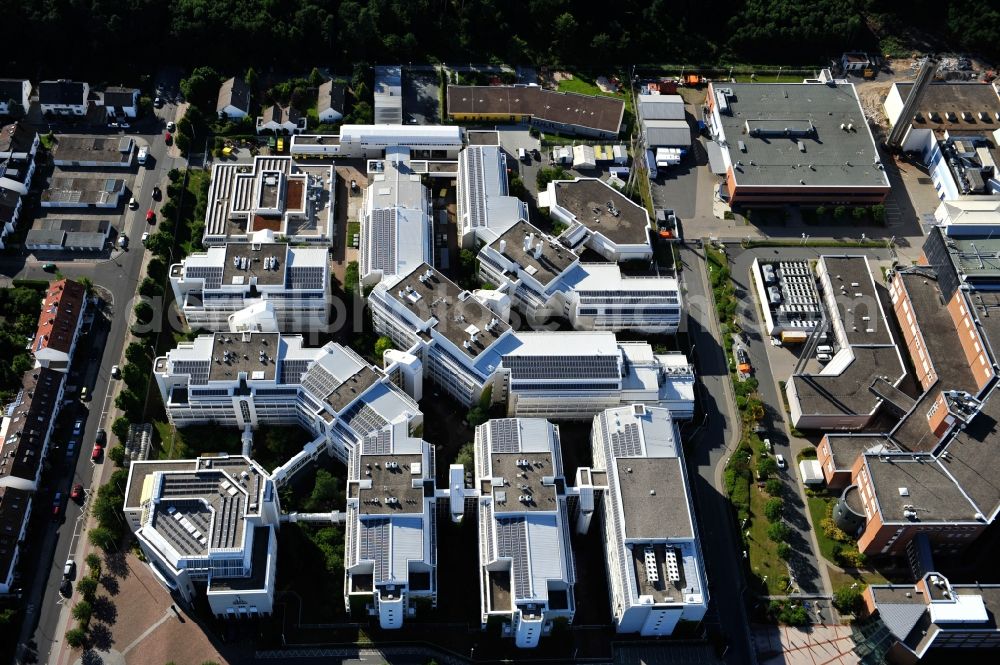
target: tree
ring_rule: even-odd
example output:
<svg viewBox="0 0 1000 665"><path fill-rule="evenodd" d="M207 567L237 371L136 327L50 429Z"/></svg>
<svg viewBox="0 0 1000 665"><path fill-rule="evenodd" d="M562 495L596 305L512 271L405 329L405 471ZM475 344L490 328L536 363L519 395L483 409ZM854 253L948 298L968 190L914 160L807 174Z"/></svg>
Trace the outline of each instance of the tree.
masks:
<svg viewBox="0 0 1000 665"><path fill-rule="evenodd" d="M766 481L765 489L767 493L773 497L779 496L782 492L783 488L783 484L781 480L776 478L771 478Z"/></svg>
<svg viewBox="0 0 1000 665"><path fill-rule="evenodd" d="M324 469L318 469L314 486L309 498L306 503L306 510L313 512L325 512L332 509L342 497L342 487L340 481L328 471Z"/></svg>
<svg viewBox="0 0 1000 665"><path fill-rule="evenodd" d="M776 550L778 555L782 560L786 560L790 559L793 551L790 545L786 542L782 541L777 544Z"/></svg>
<svg viewBox="0 0 1000 665"><path fill-rule="evenodd" d="M86 632L79 628L72 628L65 633L65 641L73 648L80 648L86 643Z"/></svg>
<svg viewBox="0 0 1000 665"><path fill-rule="evenodd" d="M564 180L568 178L568 174L564 168L559 165L554 167L544 167L539 169L536 175L536 183L539 191L545 190L550 182L557 180Z"/></svg>
<svg viewBox="0 0 1000 665"><path fill-rule="evenodd" d="M88 600L92 600L96 593L98 585L97 579L89 576L80 579L76 585L77 592L84 598Z"/></svg>
<svg viewBox="0 0 1000 665"><path fill-rule="evenodd" d="M139 397L129 389L125 389L118 394L115 400L115 406L123 411L131 417L138 417L141 406Z"/></svg>
<svg viewBox="0 0 1000 665"><path fill-rule="evenodd" d="M86 277L81 277L78 281L84 288L85 292L89 295L93 293L93 282L90 278Z"/></svg>
<svg viewBox="0 0 1000 665"><path fill-rule="evenodd" d="M100 556L95 553L89 553L85 559L86 564L91 573L99 575L102 564Z"/></svg>
<svg viewBox="0 0 1000 665"><path fill-rule="evenodd" d="M165 262L162 258L154 257L150 259L147 265L147 275L158 284L162 284L166 276L167 267ZM161 213L164 211L161 207Z"/></svg>
<svg viewBox="0 0 1000 665"><path fill-rule="evenodd" d="M833 596L833 605L838 611L844 614L852 614L857 615L861 610L863 606L862 597L864 586L856 583L849 586L846 586L836 589Z"/></svg>
<svg viewBox="0 0 1000 665"><path fill-rule="evenodd" d="M155 281L150 277L145 277L141 282L138 289L138 293L143 296L150 297L154 297L162 295L162 288L160 284Z"/></svg>
<svg viewBox="0 0 1000 665"><path fill-rule="evenodd" d="M252 67L249 67L244 77L244 81L246 85L250 88L251 92L255 93L257 91L258 79L257 73L255 71Z"/></svg>
<svg viewBox="0 0 1000 665"><path fill-rule="evenodd" d="M72 612L73 617L79 621L87 624L90 620L93 612L92 604L86 600L81 600L73 607Z"/></svg>
<svg viewBox="0 0 1000 665"><path fill-rule="evenodd" d="M784 522L775 522L768 525L767 532L768 538L773 541L779 543L786 540L790 533L790 529Z"/></svg>
<svg viewBox="0 0 1000 665"><path fill-rule="evenodd" d="M121 445L115 445L108 450L108 457L115 465L120 467L124 465L125 459L125 448Z"/></svg>
<svg viewBox="0 0 1000 665"><path fill-rule="evenodd" d="M488 410L479 405L478 405L471 408L467 413L466 419L470 427L474 428L486 422L489 418Z"/></svg>
<svg viewBox="0 0 1000 665"><path fill-rule="evenodd" d="M853 207L853 216L856 221L860 221L864 219L867 214L867 209L861 206Z"/></svg>
<svg viewBox="0 0 1000 665"><path fill-rule="evenodd" d="M774 458L767 455L758 457L757 466L757 472L763 477L776 473L778 469L777 463Z"/></svg>
<svg viewBox="0 0 1000 665"><path fill-rule="evenodd" d="M174 238L172 234L166 231L160 231L152 235L147 241L146 246L153 255L160 257L166 260L170 257L171 252L174 242Z"/></svg>
<svg viewBox="0 0 1000 665"><path fill-rule="evenodd" d="M474 445L472 442L468 442L460 448L456 456L454 463L463 465L465 471L471 473L474 467Z"/></svg>
<svg viewBox="0 0 1000 665"><path fill-rule="evenodd" d="M385 351L395 348L390 337L382 336L377 339L374 348L374 354L377 362L382 362Z"/></svg>
<svg viewBox="0 0 1000 665"><path fill-rule="evenodd" d="M218 97L219 89L222 79L216 70L207 66L195 68L189 77L180 81L180 88L187 101L192 105L204 108L214 108Z"/></svg>
<svg viewBox="0 0 1000 665"><path fill-rule="evenodd" d="M310 73L308 80L310 87L317 88L324 83L325 79L321 72L315 66Z"/></svg>
<svg viewBox="0 0 1000 665"><path fill-rule="evenodd" d="M835 219L840 220L846 216L847 212L847 208L843 205L839 205L834 208L833 214Z"/></svg>
<svg viewBox="0 0 1000 665"><path fill-rule="evenodd" d="M145 391L148 385L149 377L145 371L136 365L127 362L121 369L123 381L129 389L138 394Z"/></svg>
<svg viewBox="0 0 1000 665"><path fill-rule="evenodd" d="M778 497L772 497L765 503L764 512L767 519L771 522L776 522L782 517L784 503L782 499Z"/></svg>
<svg viewBox="0 0 1000 665"><path fill-rule="evenodd" d="M875 223L880 225L885 223L885 206L882 204L876 204L871 207L870 213L872 218Z"/></svg>
<svg viewBox="0 0 1000 665"><path fill-rule="evenodd" d="M116 418L111 427L112 433L119 441L124 443L127 440L129 427L131 422L126 416L121 416Z"/></svg>
<svg viewBox="0 0 1000 665"><path fill-rule="evenodd" d="M816 212L817 216L821 218L825 217L827 213L827 210L826 206L821 205L816 208Z"/></svg>
<svg viewBox="0 0 1000 665"><path fill-rule="evenodd" d="M116 541L116 535L110 530L102 526L98 526L91 529L88 534L88 539L91 544L104 550L108 550L114 548Z"/></svg>

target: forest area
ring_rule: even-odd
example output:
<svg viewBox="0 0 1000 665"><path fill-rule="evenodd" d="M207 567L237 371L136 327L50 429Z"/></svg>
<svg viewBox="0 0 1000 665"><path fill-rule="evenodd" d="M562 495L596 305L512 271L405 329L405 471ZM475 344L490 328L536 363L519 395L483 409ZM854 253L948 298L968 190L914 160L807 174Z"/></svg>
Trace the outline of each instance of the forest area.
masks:
<svg viewBox="0 0 1000 665"><path fill-rule="evenodd" d="M805 64L823 61L858 47L876 51L883 43L948 51L971 50L989 58L1000 54L1000 8L996 4L957 0L943 4L919 0L719 0L709 5L691 0L621 0L615 3L561 0L263 0L127 0L41 0L29 3L0 0L6 25L18 27L5 35L6 76L95 78L94 68L107 77L127 76L165 64L235 70L251 65L261 70L307 68L315 65L339 67L357 63L465 62L579 66L636 63L707 64Z"/></svg>

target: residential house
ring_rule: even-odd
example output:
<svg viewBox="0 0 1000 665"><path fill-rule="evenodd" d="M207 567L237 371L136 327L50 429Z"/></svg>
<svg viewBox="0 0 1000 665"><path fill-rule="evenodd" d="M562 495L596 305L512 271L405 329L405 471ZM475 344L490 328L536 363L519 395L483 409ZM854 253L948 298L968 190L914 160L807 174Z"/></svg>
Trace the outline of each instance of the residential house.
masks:
<svg viewBox="0 0 1000 665"><path fill-rule="evenodd" d="M230 119L237 120L248 117L251 109L252 93L250 88L242 77L233 77L221 83L217 105L217 112L220 117L224 116Z"/></svg>
<svg viewBox="0 0 1000 665"><path fill-rule="evenodd" d="M342 120L345 108L344 104L345 100L345 84L329 80L320 85L318 91L317 111L320 123L333 123Z"/></svg>
<svg viewBox="0 0 1000 665"><path fill-rule="evenodd" d="M38 87L38 95L41 111L47 115L61 115L84 116L87 112L90 87L88 83L61 79L52 81L42 81Z"/></svg>
<svg viewBox="0 0 1000 665"><path fill-rule="evenodd" d="M138 114L139 96L139 90L134 88L114 87L110 87L105 90L103 97L103 104L109 118L136 118Z"/></svg>
<svg viewBox="0 0 1000 665"><path fill-rule="evenodd" d="M281 106L277 104L273 104L265 108L262 115L257 117L256 124L257 133L267 132L289 134L299 134L307 128L307 119L296 108L289 106Z"/></svg>
<svg viewBox="0 0 1000 665"><path fill-rule="evenodd" d="M30 103L30 96L32 88L30 81L26 79L0 79L0 115L12 115L16 113L25 113L29 107Z"/></svg>

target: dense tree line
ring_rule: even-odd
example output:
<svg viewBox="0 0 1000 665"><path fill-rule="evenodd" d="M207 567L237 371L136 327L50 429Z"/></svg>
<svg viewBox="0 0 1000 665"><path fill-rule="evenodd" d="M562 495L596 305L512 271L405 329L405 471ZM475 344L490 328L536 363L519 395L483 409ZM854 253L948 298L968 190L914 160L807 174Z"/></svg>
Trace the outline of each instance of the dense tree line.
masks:
<svg viewBox="0 0 1000 665"><path fill-rule="evenodd" d="M0 0L8 30L4 48L14 69L4 75L94 77L95 66L110 80L168 62L192 67L209 63L221 71L241 70L252 63L262 71L308 69L315 65L343 66L355 62L420 62L424 61L593 64L670 62L674 63L739 62L808 63L857 47L873 47L877 40L871 29L905 33L915 25L953 49L1000 51L1000 11L995 4L956 0L943 8L926 0L722 0L708 4L687 0L620 0L615 3L561 0L259 0L195 0L106 2L102 0L44 0L28 3Z"/></svg>

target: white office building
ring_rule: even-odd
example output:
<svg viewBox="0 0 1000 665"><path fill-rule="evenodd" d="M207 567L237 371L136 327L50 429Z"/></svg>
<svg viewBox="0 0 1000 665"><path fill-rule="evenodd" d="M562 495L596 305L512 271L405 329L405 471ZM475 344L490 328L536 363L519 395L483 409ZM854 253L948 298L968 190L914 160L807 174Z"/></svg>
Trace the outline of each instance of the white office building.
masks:
<svg viewBox="0 0 1000 665"><path fill-rule="evenodd" d="M539 192L539 206L548 208L552 218L567 225L567 229L560 234L559 240L573 249L590 248L610 261L649 260L654 256L649 233L650 229L650 219L646 209L634 202L606 183L596 178L577 178L571 181L554 181L549 183L546 192Z"/></svg>
<svg viewBox="0 0 1000 665"><path fill-rule="evenodd" d="M289 156L256 156L252 164L217 163L213 166L207 206L203 241L206 246L223 245L230 242L252 242L261 243L284 239L290 242L326 246L332 244L334 233L336 174L332 165L301 165Z"/></svg>
<svg viewBox="0 0 1000 665"><path fill-rule="evenodd" d="M381 629L401 628L405 618L416 613L415 600L422 597L436 606L437 594L434 464L434 448L418 437L410 436L407 422L401 421L367 436L351 450L348 466L345 573L345 601L347 609L357 618L362 611L378 616Z"/></svg>
<svg viewBox="0 0 1000 665"><path fill-rule="evenodd" d="M381 158L388 147L403 146L410 148L413 159L455 159L464 146L462 128L457 126L388 124L366 125L356 125L346 124L341 126L340 135L296 135L291 137L290 152L293 157L359 158L374 159Z"/></svg>
<svg viewBox="0 0 1000 665"><path fill-rule="evenodd" d="M576 330L634 330L662 334L675 334L681 318L681 295L676 278L671 276L625 276L616 263L581 263L578 254L554 238L547 236L527 222L519 221L481 250L478 257L480 278L496 285L511 298L513 304L535 325L554 317L567 319Z"/></svg>
<svg viewBox="0 0 1000 665"><path fill-rule="evenodd" d="M274 472L277 479L290 476L324 451L346 462L349 448L367 435L399 420L418 425L423 421L418 405L395 384L404 382L401 373L408 371L394 364L385 371L374 368L349 348L331 342L320 348L303 348L301 336L282 336L276 333L247 332L204 335L181 345L154 361L154 373L170 422L178 427L208 423L248 430L264 425L300 425L317 437L302 452Z"/></svg>
<svg viewBox="0 0 1000 665"><path fill-rule="evenodd" d="M270 477L258 464L245 456L220 456L176 461L135 461L130 466L124 509L125 516L136 537L154 575L161 584L189 603L203 592L214 614L221 618L250 618L271 615L276 573L276 539L280 510L277 493Z"/></svg>
<svg viewBox="0 0 1000 665"><path fill-rule="evenodd" d="M171 265L169 276L177 305L192 329L236 332L247 329L302 332L324 330L328 321L329 270L327 252L324 248L293 247L284 243L256 243L234 242L221 246L211 247L205 252L190 255L177 264Z"/></svg>
<svg viewBox="0 0 1000 665"><path fill-rule="evenodd" d="M433 264L432 224L431 205L427 189L421 182L421 176L411 169L409 148L388 147L382 169L373 174L371 183L364 191L364 200L360 216L359 274L361 286L372 286L382 280L409 273L421 263Z"/></svg>
<svg viewBox="0 0 1000 665"><path fill-rule="evenodd" d="M693 416L694 380L693 370L681 354L657 355L646 342L618 342L612 332L515 332L503 319L494 300L481 300L426 264L398 280L378 284L369 296L375 330L391 338L396 346L421 359L426 372L439 387L460 402L470 406L478 402L485 389L490 388L492 402L506 403L508 415L578 419L586 419L607 408L634 402L668 406L679 419Z"/></svg>
<svg viewBox="0 0 1000 665"><path fill-rule="evenodd" d="M544 419L494 419L477 428L475 440L475 486L478 491L480 584L482 624L484 628L494 619L502 620L502 634L513 637L517 646L523 648L536 647L542 636L550 633L556 619L572 622L575 611L574 586L576 575L572 552L558 428Z"/></svg>
<svg viewBox="0 0 1000 665"><path fill-rule="evenodd" d="M709 599L698 535L692 511L691 495L679 433L668 409L632 405L606 411L595 417L592 432L593 467L577 473L594 484L605 483L602 522L612 615L618 632L655 636L670 636L681 622L698 623L704 617Z"/></svg>
<svg viewBox="0 0 1000 665"><path fill-rule="evenodd" d="M458 155L457 202L457 211L459 240L462 247L472 248L478 240L485 243L491 243L520 220L528 222L528 211L526 203L509 194L507 174L507 160L504 151L497 145L471 145Z"/></svg>

